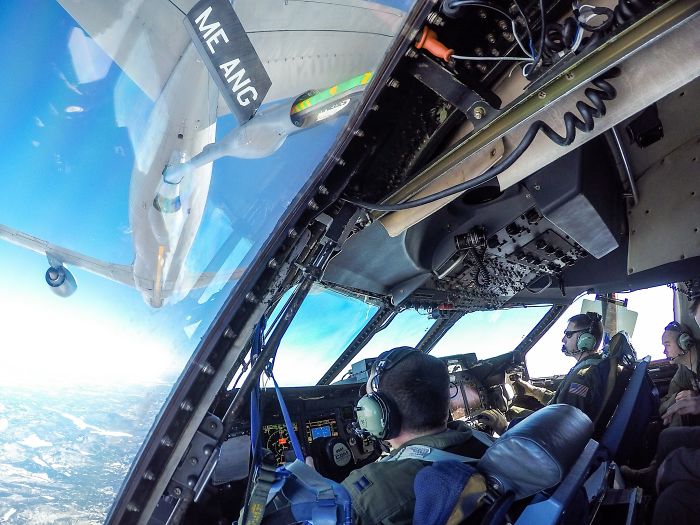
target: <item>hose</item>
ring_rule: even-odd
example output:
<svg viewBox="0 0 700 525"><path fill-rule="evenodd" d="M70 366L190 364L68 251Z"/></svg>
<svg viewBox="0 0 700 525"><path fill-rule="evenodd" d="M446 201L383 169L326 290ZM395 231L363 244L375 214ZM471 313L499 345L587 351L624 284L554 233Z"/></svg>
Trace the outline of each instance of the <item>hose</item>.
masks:
<svg viewBox="0 0 700 525"><path fill-rule="evenodd" d="M568 17L561 23L548 24L545 34L543 65L551 65L561 52L574 52L581 48L589 47L600 41L604 35L634 20L651 9L653 5L652 0L618 0L617 4L612 10L606 7L588 6L575 7L573 17ZM587 21L597 16L605 16L605 21L596 25L589 25ZM585 39L581 39L582 30L590 31L591 35Z"/></svg>
<svg viewBox="0 0 700 525"><path fill-rule="evenodd" d="M640 15L648 11L653 7L653 3L649 0L619 0L618 4L614 9L614 21L616 26L621 26L635 19Z"/></svg>
<svg viewBox="0 0 700 525"><path fill-rule="evenodd" d="M425 197L397 204L387 204L371 203L346 197L341 198L346 202L362 208L384 212L400 211L431 203L450 196L470 190L493 179L515 163L531 144L540 130L551 140L561 146L568 146L574 141L577 129L583 132L591 132L594 128L594 119L605 115L606 111L605 101L614 99L617 95L616 88L606 80L619 76L620 72L619 68L613 68L591 81L596 88L588 88L583 92L591 104L580 101L576 103L576 107L582 118L579 118L570 111L564 114L565 135L560 135L547 124L541 120L534 121L529 127L519 144L502 161L488 169L482 174L472 179Z"/></svg>

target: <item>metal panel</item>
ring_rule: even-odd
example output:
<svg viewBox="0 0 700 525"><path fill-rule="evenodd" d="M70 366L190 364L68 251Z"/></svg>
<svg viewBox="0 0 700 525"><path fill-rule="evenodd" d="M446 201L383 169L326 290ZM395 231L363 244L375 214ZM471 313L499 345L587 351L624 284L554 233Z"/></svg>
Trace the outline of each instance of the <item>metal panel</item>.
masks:
<svg viewBox="0 0 700 525"><path fill-rule="evenodd" d="M684 145L662 159L647 172L639 181L640 200L638 205L629 211L629 239L628 270L629 274L649 269L664 264L700 255L700 160L700 143L697 136Z"/></svg>

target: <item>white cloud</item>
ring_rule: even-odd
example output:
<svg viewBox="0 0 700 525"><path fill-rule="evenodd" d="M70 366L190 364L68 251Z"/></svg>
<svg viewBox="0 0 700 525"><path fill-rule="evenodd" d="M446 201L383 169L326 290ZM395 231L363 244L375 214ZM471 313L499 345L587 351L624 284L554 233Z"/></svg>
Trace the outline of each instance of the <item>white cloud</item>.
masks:
<svg viewBox="0 0 700 525"><path fill-rule="evenodd" d="M167 341L100 311L88 311L69 299L53 297L49 291L42 289L43 297L13 295L11 305L7 301L3 307L3 336L0 348L0 385L42 385L48 388L55 386L72 386L85 384L112 385L155 383L170 381L180 372L182 364Z"/></svg>

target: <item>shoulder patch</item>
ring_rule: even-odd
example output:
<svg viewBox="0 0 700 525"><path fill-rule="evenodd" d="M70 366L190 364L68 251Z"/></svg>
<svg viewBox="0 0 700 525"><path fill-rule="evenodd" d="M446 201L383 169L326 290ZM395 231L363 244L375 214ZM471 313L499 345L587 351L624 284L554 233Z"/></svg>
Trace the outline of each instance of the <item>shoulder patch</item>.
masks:
<svg viewBox="0 0 700 525"><path fill-rule="evenodd" d="M362 492L372 485L372 483L367 477L363 476L362 477L352 483L354 487L358 492Z"/></svg>
<svg viewBox="0 0 700 525"><path fill-rule="evenodd" d="M577 383L571 383L569 388L568 393L578 396L582 397L586 397L588 393L589 389L586 385L584 385Z"/></svg>

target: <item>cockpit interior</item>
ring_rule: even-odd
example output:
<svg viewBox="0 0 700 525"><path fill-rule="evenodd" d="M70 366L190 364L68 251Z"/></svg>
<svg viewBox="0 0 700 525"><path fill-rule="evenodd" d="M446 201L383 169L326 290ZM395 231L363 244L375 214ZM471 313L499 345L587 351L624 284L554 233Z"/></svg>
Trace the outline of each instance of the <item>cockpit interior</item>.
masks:
<svg viewBox="0 0 700 525"><path fill-rule="evenodd" d="M245 363L253 320L274 307L284 291L297 286L284 308L291 312L313 284L377 305L375 316L340 355L316 386L281 388L302 447L324 476L337 481L382 455L382 443L360 437L353 431L354 407L371 367L371 358L357 362L341 381L332 382L351 364L366 342L404 308L425 311L436 321L415 347L427 353L466 313L547 304L550 310L516 348L498 357L480 360L471 352L444 358L451 373L451 417L493 435L485 410L495 408L506 414L515 401L535 409L537 404L517 391L517 378L529 378L524 358L530 348L580 294L596 294L605 305L615 305L615 293L676 282L677 317L692 322L682 307L697 287L699 247L698 120L695 116L699 90L697 3L620 0L593 6L567 3L446 1L418 3L343 134L267 252L267 265L251 278L245 294L232 296L218 324L214 325L201 349L221 358L232 373ZM189 488L172 458L163 464L175 469L154 512L168 523L234 519L244 497L249 465L219 462L205 487L195 475ZM217 394L208 412L222 418L227 439L214 441L248 459L250 418L244 397L261 368L248 360L248 377L237 388ZM260 401L262 439L279 466L293 459L292 445L274 391L265 388ZM611 489L608 498L597 492L580 523L618 523L644 515L640 494ZM644 367L655 395L664 395L674 369L661 361ZM653 444L646 443L623 458L641 464L651 459ZM594 437L606 444L606 422L624 410L612 406ZM533 34L531 53L518 43L520 27ZM510 519L534 523L522 507ZM539 380L540 385L555 388L562 377ZM621 437L608 458L621 460ZM122 494L135 497L141 481ZM606 480L616 473L606 462ZM510 59L526 52L525 63ZM273 332L265 348L276 346ZM113 522L129 522L123 513Z"/></svg>
<svg viewBox="0 0 700 525"><path fill-rule="evenodd" d="M696 110L700 99L697 2L625 0L584 5L577 2L480 2L448 0L416 3L337 142L261 256L263 262L230 297L199 349L197 367L181 382L155 431L173 439L169 451L156 444L142 452L120 497L125 506L114 506L109 523L130 523L149 508L152 523L225 523L236 519L249 487L251 417L259 420L262 441L280 467L295 458L292 443L274 390L266 387L260 394L258 416L252 417L247 396L312 284L375 305L375 316L347 346L316 385L280 389L304 453L325 477L340 482L353 470L379 458L386 446L353 431L354 408L371 368L372 358L355 362L347 375L340 377L367 342L405 308L423 311L436 320L415 347L426 353L469 312L548 305L548 312L514 350L482 361L471 351L445 358L451 381L450 417L491 435L499 435L484 414L491 408L506 414L516 401L535 409L537 404L518 391L517 378L529 378L524 356L581 293L595 294L605 310L615 311L615 294L675 282L678 320L690 321L682 307L696 290L700 252L697 160L700 128ZM646 360L639 378L630 373L593 437L610 447L605 469L591 459L591 472L610 482L588 499L592 510L581 513L581 523L618 523L614 519L643 520L642 496L612 481L631 422L612 446L605 427L629 405L652 420L654 410L622 400L635 383L638 397L663 395L674 372L671 366ZM254 345L252 330L259 317L283 308L256 361L247 356ZM624 460L642 464L652 458L652 443L628 452ZM523 504L508 519L518 523L536 523ZM187 398L198 408L184 416L178 406ZM562 377L542 378L538 384L555 388ZM219 388L231 383L243 366L247 371L233 389ZM214 433L204 429L208 417L218 420ZM203 381L202 368L211 366L212 376ZM207 460L207 453L218 453L219 462ZM159 472L151 482L143 472ZM600 457L581 449L581 456Z"/></svg>
<svg viewBox="0 0 700 525"><path fill-rule="evenodd" d="M700 4L694 0L407 0L323 2L212 0L213 9L193 0L169 0L170 18L161 23L156 0L93 9L69 0L59 4L84 27L76 49L93 49L80 39L92 37L124 71L155 42L138 40L139 27L156 27L162 42L186 41L187 51L166 53L125 88L160 94L130 106L134 114L151 102L154 115L170 114L160 140L153 119L130 121L125 103L118 114L131 134L156 151L136 150L129 199L129 223L120 235L134 237L133 263L107 265L0 224L0 239L47 255L46 285L68 301L80 296L70 265L132 287L148 312L174 312L193 348L159 410L142 418L153 421L104 518L108 525L230 524L248 504L259 469L250 443L256 434L276 467L309 457L319 475L336 482L387 454L388 443L358 432L356 407L379 354L395 343L380 339L404 312L419 312L427 326L410 346L430 354L471 314L529 310L536 319L527 327L513 325L515 344L484 356L485 338L440 353L450 377L450 423L464 425L487 437L486 476L516 498L483 524L651 524L653 495L621 482L620 464L642 467L652 461L662 423L657 409L676 372L676 364L633 351L626 294L663 286L672 299L656 306L656 318L683 323L700 340L700 328L687 308L700 294ZM533 375L530 351L542 340L558 355L562 326L583 300L604 320L606 357L615 360L600 416L583 427L577 414L545 407L522 390L521 380L555 392L565 374ZM349 330L337 347L312 352L311 340L330 325L285 339L303 307L323 292L354 300L365 309L356 315L339 310L335 320ZM202 204L241 180L259 193L221 204L216 214ZM315 383L276 388L281 366L291 374L319 369ZM230 41L218 32L234 27L247 54L239 59L213 52ZM295 34L316 30L314 45L281 58ZM319 31L313 9L363 12L355 28L347 29L337 13L318 15ZM215 246L198 230L201 217L219 226L225 241ZM527 465L516 453L526 440L534 441L543 464ZM539 467L559 471L559 479L528 493ZM101 8L129 13L129 23L111 26L96 14ZM290 185L295 164L312 163L298 187ZM535 413L520 426L506 427L517 415L514 406ZM305 138L325 145L313 164ZM263 163L257 172L245 164L224 164L232 158ZM157 65L187 57L190 69ZM570 438L569 445L554 447L550 434ZM312 74L329 85L307 86L304 78ZM213 21L218 9L226 11L230 25ZM206 191L194 190L189 178L207 181ZM251 82L236 68L249 59ZM177 89L178 79L190 79L198 88ZM365 72L365 57L376 57L376 66ZM267 70L265 85L253 76ZM190 255L193 245L208 257ZM109 46L123 36L128 45ZM332 141L317 130L333 130ZM297 351L285 362L286 349Z"/></svg>

